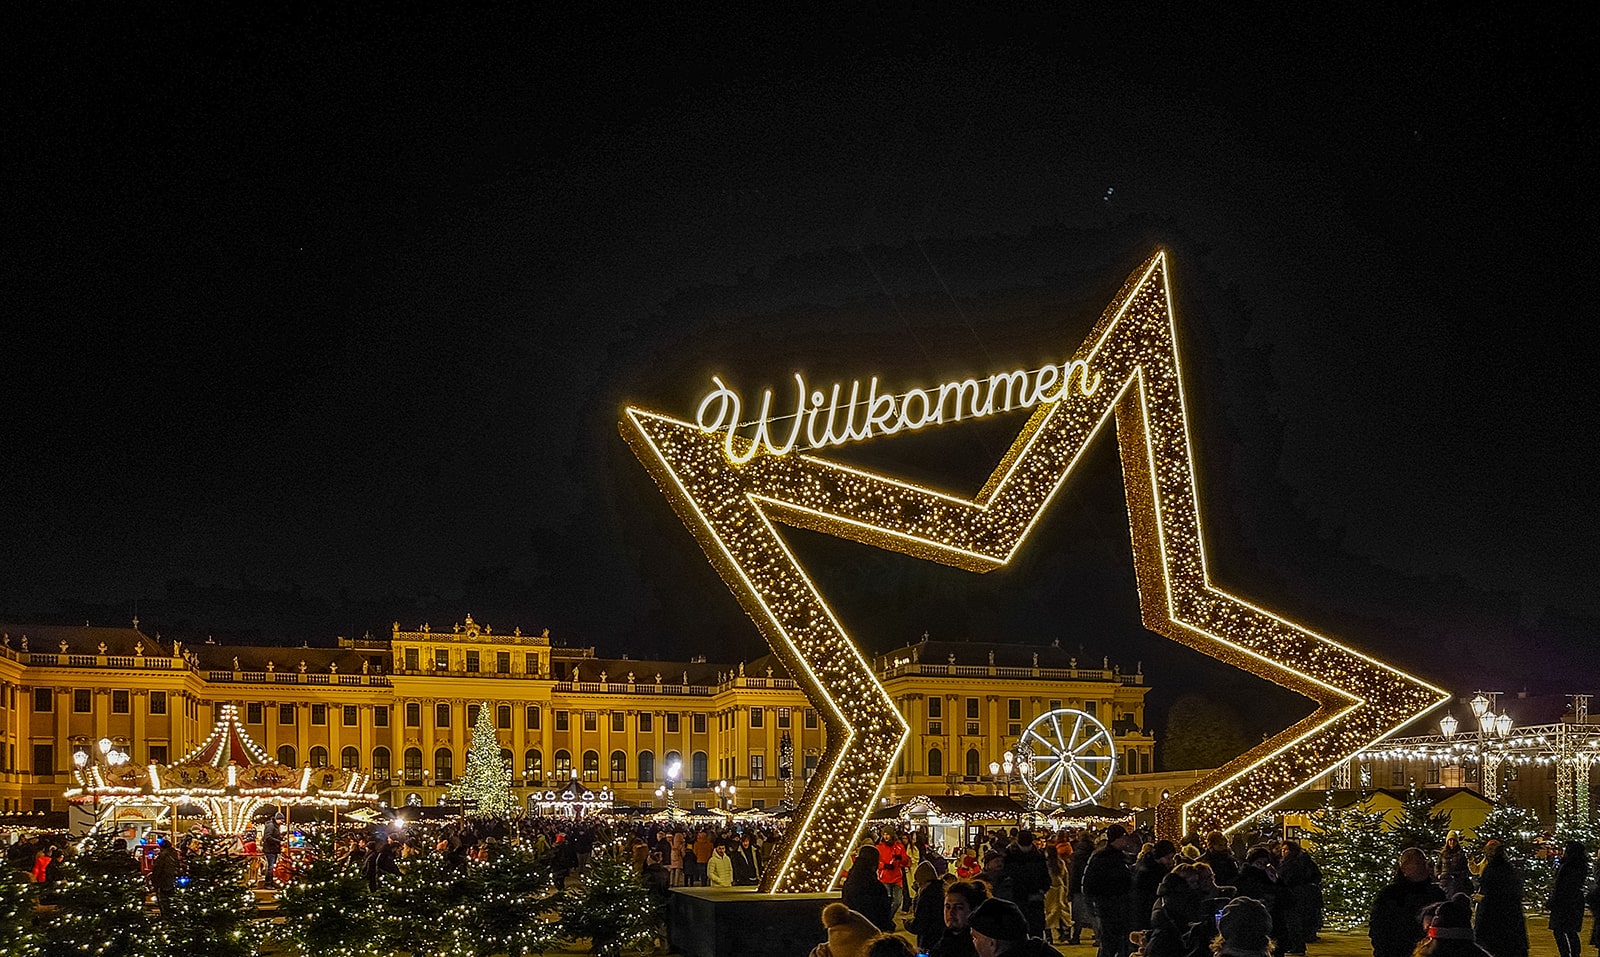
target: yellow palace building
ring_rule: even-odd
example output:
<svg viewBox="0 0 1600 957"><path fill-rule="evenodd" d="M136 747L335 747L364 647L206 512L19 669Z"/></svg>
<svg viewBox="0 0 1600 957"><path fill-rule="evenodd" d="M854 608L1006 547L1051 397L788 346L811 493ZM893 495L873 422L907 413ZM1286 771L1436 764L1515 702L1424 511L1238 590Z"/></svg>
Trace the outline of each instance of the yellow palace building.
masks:
<svg viewBox="0 0 1600 957"><path fill-rule="evenodd" d="M660 661L597 657L593 648L555 647L549 635L497 630L468 618L451 628L394 629L387 640L342 639L335 648L183 645L130 628L0 625L0 812L62 810L75 753L106 737L135 762L162 764L177 760L208 734L222 705L237 705L249 733L282 764L355 768L374 775L374 787L388 804L436 804L463 769L479 707L490 707L519 801L531 807L542 793L577 778L596 792L607 787L620 803L664 807L658 792L673 761L682 768L673 796L683 808L727 803L723 782L734 787L737 806L773 807L784 800L788 757L796 796L824 750L821 718L771 656L750 662ZM879 676L913 731L883 798L894 803L918 794L991 793L1012 784L992 779L989 769L1039 715L1061 707L1092 714L1112 732L1118 774L1151 772L1153 741L1145 725L1144 678L1102 661L1091 666L1058 647L922 641L873 659Z"/></svg>

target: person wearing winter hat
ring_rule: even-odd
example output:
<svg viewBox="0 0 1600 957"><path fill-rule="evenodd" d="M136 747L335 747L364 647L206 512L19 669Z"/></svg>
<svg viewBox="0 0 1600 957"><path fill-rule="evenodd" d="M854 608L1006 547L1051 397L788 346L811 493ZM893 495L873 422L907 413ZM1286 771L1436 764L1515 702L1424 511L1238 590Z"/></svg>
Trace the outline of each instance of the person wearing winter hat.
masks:
<svg viewBox="0 0 1600 957"><path fill-rule="evenodd" d="M1272 919L1265 905L1252 897L1235 897L1223 908L1218 924L1218 934L1211 944L1211 952L1218 957L1269 957L1274 947L1271 939Z"/></svg>
<svg viewBox="0 0 1600 957"><path fill-rule="evenodd" d="M998 957L1002 955L1016 955L1020 957L1061 957L1060 953L1040 938L1030 937L1028 921L1018 904L999 898L991 898L973 911L968 922L977 957Z"/></svg>
<svg viewBox="0 0 1600 957"><path fill-rule="evenodd" d="M1489 952L1474 942L1474 933L1471 925L1472 915L1472 901L1465 893L1458 893L1448 900L1429 905L1421 911L1421 921L1427 937L1416 946L1413 957L1487 957Z"/></svg>
<svg viewBox="0 0 1600 957"><path fill-rule="evenodd" d="M817 945L810 953L809 957L866 957L869 943L880 934L880 930L865 916L838 901L827 904L822 910L821 919L827 934L827 940Z"/></svg>

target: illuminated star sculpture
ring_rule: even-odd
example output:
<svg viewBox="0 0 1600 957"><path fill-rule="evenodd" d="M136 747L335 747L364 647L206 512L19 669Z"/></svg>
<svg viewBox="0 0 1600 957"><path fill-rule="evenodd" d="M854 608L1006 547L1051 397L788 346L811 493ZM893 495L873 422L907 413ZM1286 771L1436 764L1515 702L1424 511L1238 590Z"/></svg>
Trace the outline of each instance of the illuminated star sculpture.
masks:
<svg viewBox="0 0 1600 957"><path fill-rule="evenodd" d="M1449 697L1444 691L1216 587L1208 574L1165 255L1159 252L1133 273L1074 355L1091 369L1094 389L1066 390L1037 408L982 488L972 497L947 494L807 454L731 454L723 436L657 413L629 407L619 428L757 626L824 717L828 745L762 885L763 891L822 891L831 886L856 842L910 730L859 651L779 533L776 523L802 527L982 573L1006 564L1018 551L1095 436L1114 417L1129 511L1142 621L1150 630L1308 697L1318 705L1312 714L1160 804L1157 829L1167 837L1208 829L1231 830Z"/></svg>

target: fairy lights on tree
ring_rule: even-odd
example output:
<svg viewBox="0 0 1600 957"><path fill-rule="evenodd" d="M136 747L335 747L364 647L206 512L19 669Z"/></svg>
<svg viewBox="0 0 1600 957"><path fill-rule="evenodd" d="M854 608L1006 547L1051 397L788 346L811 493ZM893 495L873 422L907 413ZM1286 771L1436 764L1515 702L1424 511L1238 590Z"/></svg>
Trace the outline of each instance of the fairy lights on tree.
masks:
<svg viewBox="0 0 1600 957"><path fill-rule="evenodd" d="M475 802L475 815L502 818L510 816L515 804L510 787L511 770L501 753L501 745L492 720L492 709L486 701L479 708L465 769L461 779L449 789L450 798Z"/></svg>

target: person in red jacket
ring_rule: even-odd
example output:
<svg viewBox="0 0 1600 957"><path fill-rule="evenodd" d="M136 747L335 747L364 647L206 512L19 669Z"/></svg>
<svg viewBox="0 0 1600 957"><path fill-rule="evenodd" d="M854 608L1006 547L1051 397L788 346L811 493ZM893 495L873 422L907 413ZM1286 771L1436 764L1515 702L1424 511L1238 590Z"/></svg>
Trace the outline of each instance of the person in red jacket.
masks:
<svg viewBox="0 0 1600 957"><path fill-rule="evenodd" d="M878 874L880 882L884 884L890 898L892 914L899 912L905 901L905 871L909 864L909 859L905 846L898 838L894 831L885 829L877 845L880 860Z"/></svg>

